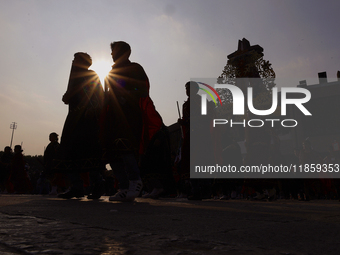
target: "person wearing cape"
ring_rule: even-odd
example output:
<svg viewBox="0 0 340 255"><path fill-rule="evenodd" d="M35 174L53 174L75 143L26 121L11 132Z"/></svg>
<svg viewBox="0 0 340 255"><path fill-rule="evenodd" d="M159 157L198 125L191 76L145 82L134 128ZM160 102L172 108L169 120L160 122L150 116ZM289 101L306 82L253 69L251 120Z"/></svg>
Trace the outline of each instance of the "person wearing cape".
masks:
<svg viewBox="0 0 340 255"><path fill-rule="evenodd" d="M99 77L94 71L88 69L92 64L92 59L87 53L79 52L74 54L74 59L72 65L67 91L63 96L62 101L69 106L69 111L62 132L60 144L60 148L58 153L61 164L57 167L57 171L65 171L69 174L71 181L71 189L67 192L58 196L62 198L82 197L84 194L84 180L88 179L88 173L94 175L94 182L102 180L98 172L104 167L101 163L102 151L99 139L99 127L100 115L102 108L104 93ZM80 175L84 178L79 179Z"/></svg>

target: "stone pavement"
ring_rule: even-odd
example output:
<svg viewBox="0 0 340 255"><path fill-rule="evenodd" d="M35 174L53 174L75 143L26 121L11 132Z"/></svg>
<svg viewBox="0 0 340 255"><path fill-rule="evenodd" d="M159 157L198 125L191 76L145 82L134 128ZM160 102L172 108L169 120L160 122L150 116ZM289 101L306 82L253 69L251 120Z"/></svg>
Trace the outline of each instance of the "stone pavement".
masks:
<svg viewBox="0 0 340 255"><path fill-rule="evenodd" d="M157 200L137 198L134 203L109 202L107 196L98 201L79 199L64 200L49 196L33 195L0 195L0 254L127 254L182 254L292 254L340 254L340 202L327 200L315 200L308 202L301 202L290 200L279 200L272 202L266 202L239 200L230 200L224 201L214 200L192 201L181 199L163 199Z"/></svg>

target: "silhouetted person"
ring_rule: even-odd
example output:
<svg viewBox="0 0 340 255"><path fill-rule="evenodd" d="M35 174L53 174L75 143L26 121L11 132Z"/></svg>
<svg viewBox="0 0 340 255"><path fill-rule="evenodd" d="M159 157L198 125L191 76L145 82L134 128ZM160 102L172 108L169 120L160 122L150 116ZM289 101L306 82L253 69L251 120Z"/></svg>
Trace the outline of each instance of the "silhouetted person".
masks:
<svg viewBox="0 0 340 255"><path fill-rule="evenodd" d="M288 185L288 190L285 192L288 192L284 195L287 197L289 196L290 199L298 199L298 195L299 193L303 188L303 179L296 178L294 179L287 179ZM294 154L290 163L293 165L295 165L298 167L300 164L300 158L301 148L297 147L295 148L294 149L293 154Z"/></svg>
<svg viewBox="0 0 340 255"><path fill-rule="evenodd" d="M67 192L58 196L64 198L80 197L84 196L83 182L79 174L81 172L95 172L99 171L100 166L98 162L102 155L101 147L99 141L99 123L100 113L102 109L103 97L103 90L98 75L93 71L88 69L92 64L92 59L87 53L77 52L74 56L67 90L62 99L64 103L69 105L69 110L62 133L60 145L60 154L62 159L68 161L71 166L69 172L71 180L71 189ZM101 180L98 174L96 179ZM84 168L85 164L88 167Z"/></svg>
<svg viewBox="0 0 340 255"><path fill-rule="evenodd" d="M11 162L10 181L12 183L13 187L14 193L21 194L26 194L31 192L32 190L31 184L27 173L25 167L25 161L22 152L24 150L22 150L20 145L15 145L14 150L14 155Z"/></svg>
<svg viewBox="0 0 340 255"><path fill-rule="evenodd" d="M58 134L54 132L49 135L49 140L50 142L47 146L44 152L44 163L45 171L47 175L51 175L52 174L53 160L56 159L57 155L57 150L59 146L58 138Z"/></svg>
<svg viewBox="0 0 340 255"><path fill-rule="evenodd" d="M57 155L59 147L58 137L58 133L52 132L54 133L50 133L49 138L50 143L47 146L44 152L44 165L45 169L44 173L51 183L51 190L50 195L57 195L58 191L57 192L58 187L65 187L65 181L64 174L60 173L55 173L53 169L54 164L54 160L57 159Z"/></svg>
<svg viewBox="0 0 340 255"><path fill-rule="evenodd" d="M189 171L190 165L190 102L193 101L199 106L200 102L200 98L197 94L199 90L199 85L195 82L187 82L185 85L186 94L188 97L187 101L185 101L182 107L182 113L183 115L181 119L178 119L178 122L181 126L182 130L183 142L181 150L181 161L182 175L182 179L188 179L190 176L190 169ZM195 95L194 98L191 98L191 94Z"/></svg>
<svg viewBox="0 0 340 255"><path fill-rule="evenodd" d="M181 125L183 133L183 142L181 150L181 167L180 165L182 183L187 182L190 178L190 159L198 165L204 165L208 160L210 164L213 150L211 142L210 129L213 107L211 102L207 103L208 115L201 115L201 98L198 94L199 86L196 82L190 81L185 84L186 94L189 98L184 102L182 110L184 116L177 121ZM210 190L202 190L205 186L207 189L211 188L208 180L191 179L192 193L187 199L199 200L202 199L202 193L210 193ZM195 142L195 146L190 147L190 143L191 139Z"/></svg>
<svg viewBox="0 0 340 255"><path fill-rule="evenodd" d="M0 188L1 192L5 192L7 188L9 175L10 173L10 166L13 155L12 150L9 146L7 146L4 148L4 152L2 156L1 155L0 164L1 168L0 177Z"/></svg>
<svg viewBox="0 0 340 255"><path fill-rule="evenodd" d="M258 166L263 165L270 164L278 157L273 154L274 143L276 148L278 147L279 141L274 141L271 145L272 137L268 127L265 126L257 128L250 127L246 126L245 133L245 144L247 152L244 158L244 165L249 166ZM251 178L251 179L246 178L245 181L245 186L251 187L255 190L257 194L257 196L253 198L260 200L268 197L271 200L276 199L277 180L268 178L268 179L259 178L255 179ZM253 114L247 111L247 119L255 118ZM270 191L267 197L265 190Z"/></svg>
<svg viewBox="0 0 340 255"><path fill-rule="evenodd" d="M105 81L105 95L106 99L105 126L103 136L103 141L106 151L106 156L119 183L119 190L115 195L110 197L110 201L133 201L139 194L143 186L140 176L139 168L137 163L143 130L143 112L140 103L143 98L148 98L149 81L144 69L137 63L130 62L129 57L132 51L128 43L119 41L111 43L111 53L114 64Z"/></svg>
<svg viewBox="0 0 340 255"><path fill-rule="evenodd" d="M313 149L309 140L305 140L302 144L303 150L300 152L299 159L301 165L308 164L322 164L323 162L322 158L321 157L318 152L317 152ZM320 180L318 179L303 179L304 191L304 197L300 196L300 200L307 201L311 200L311 196L310 191L311 191L313 186L320 186ZM317 195L319 194L314 194Z"/></svg>
<svg viewBox="0 0 340 255"><path fill-rule="evenodd" d="M171 155L170 142L169 133L167 128L164 124L163 126L153 137L149 143L147 149L145 153L141 159L141 171L142 177L145 182L146 190L148 193L141 196L144 198L158 198L163 192L166 195L176 192L174 190L175 184L172 172Z"/></svg>
<svg viewBox="0 0 340 255"><path fill-rule="evenodd" d="M332 193L337 193L336 189L337 189L338 184L338 179L332 179L328 178L327 173L320 173L321 181L322 185L323 193L327 198L331 198ZM336 154L334 150L332 145L329 145L327 148L327 152L328 152L327 156L323 159L323 162L329 166L333 167L334 169L334 165L335 165L340 163L340 159L339 158Z"/></svg>
<svg viewBox="0 0 340 255"><path fill-rule="evenodd" d="M223 165L228 165L235 166L238 170L243 163L243 159L241 149L238 143L234 140L233 140L228 131L222 132L221 133L222 150L221 154ZM221 200L229 199L229 197L233 199L236 198L238 189L242 186L244 179L236 179L232 178L230 179L216 179L215 182L217 185L220 184L222 193Z"/></svg>

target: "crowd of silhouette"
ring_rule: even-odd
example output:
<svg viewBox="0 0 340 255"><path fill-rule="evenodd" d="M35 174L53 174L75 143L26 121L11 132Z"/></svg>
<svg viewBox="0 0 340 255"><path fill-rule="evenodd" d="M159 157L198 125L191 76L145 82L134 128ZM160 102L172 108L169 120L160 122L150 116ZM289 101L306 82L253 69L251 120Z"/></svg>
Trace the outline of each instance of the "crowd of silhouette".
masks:
<svg viewBox="0 0 340 255"><path fill-rule="evenodd" d="M182 138L177 151L171 151L169 132L149 95L150 86L148 78L142 66L129 60L132 48L125 42L120 41L111 43L111 53L114 64L105 80L104 89L96 72L89 70L93 60L87 53L79 52L74 54L67 90L61 99L69 108L59 143L59 135L53 131L49 136L50 142L46 148L43 159L43 171L34 177L30 175L20 145L15 145L13 154L10 147L6 146L1 158L0 192L24 194L51 194L65 199L85 197L89 199L98 199L103 195L110 195L109 200L129 202L140 196L144 198L175 197L199 200L208 198L231 199L239 198L250 199L273 199L279 198L306 200L313 198L338 198L339 184L336 179L200 179L190 179L190 158L201 154L219 148L219 153L204 154L212 158L217 155L227 164L237 166L268 162L274 165L282 163L280 152L280 140L273 130L263 129L256 129L257 134L247 133L247 153L244 157L239 146L228 134L221 135L223 142L222 147L215 147L208 138L204 141L205 147L190 148L190 138L198 134L211 132L209 121L201 121L195 126L195 120L203 117L194 108L200 109L200 99L196 94L198 90L198 84L194 82L185 83L185 87L188 100L182 105L183 116L178 121L182 131ZM338 165L339 159L331 146L328 155L323 159L311 146L310 141L305 141L302 148L296 148L292 162L284 162L298 164L326 162ZM208 111L214 111L213 105L208 105Z"/></svg>

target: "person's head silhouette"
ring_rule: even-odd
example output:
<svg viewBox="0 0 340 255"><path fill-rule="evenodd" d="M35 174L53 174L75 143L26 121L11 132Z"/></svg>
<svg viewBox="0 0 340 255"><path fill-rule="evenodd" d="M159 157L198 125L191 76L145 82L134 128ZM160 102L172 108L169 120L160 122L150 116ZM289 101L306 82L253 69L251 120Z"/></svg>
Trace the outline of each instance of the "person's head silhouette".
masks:
<svg viewBox="0 0 340 255"><path fill-rule="evenodd" d="M193 94L191 95L193 95L197 94L199 90L199 86L197 82L193 81L190 81L185 84L186 92L186 94L189 98L191 93Z"/></svg>
<svg viewBox="0 0 340 255"><path fill-rule="evenodd" d="M74 57L73 64L77 66L82 68L87 69L92 65L92 59L89 54L81 52L78 52L74 54Z"/></svg>
<svg viewBox="0 0 340 255"><path fill-rule="evenodd" d="M52 132L51 134L50 132L49 139L52 143L53 142L58 141L58 134L54 132Z"/></svg>
<svg viewBox="0 0 340 255"><path fill-rule="evenodd" d="M131 49L129 44L123 41L117 41L110 44L112 53L111 51L112 58L115 63L118 62L123 62L128 60L130 56L131 52Z"/></svg>
<svg viewBox="0 0 340 255"><path fill-rule="evenodd" d="M7 153L8 154L12 152L12 151L11 147L7 146L4 148L4 153Z"/></svg>
<svg viewBox="0 0 340 255"><path fill-rule="evenodd" d="M23 152L21 145L15 145L14 150L15 153L18 154Z"/></svg>

